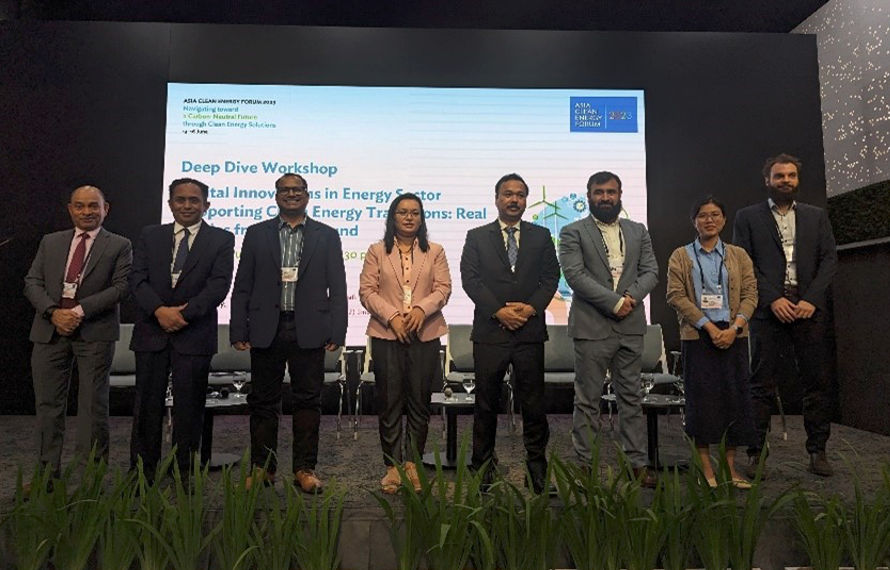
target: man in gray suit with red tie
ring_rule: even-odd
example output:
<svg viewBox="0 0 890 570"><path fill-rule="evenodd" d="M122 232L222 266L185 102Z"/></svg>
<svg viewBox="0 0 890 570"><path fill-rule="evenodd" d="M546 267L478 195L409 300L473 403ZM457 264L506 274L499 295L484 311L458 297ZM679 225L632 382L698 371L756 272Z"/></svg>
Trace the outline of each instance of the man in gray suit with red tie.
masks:
<svg viewBox="0 0 890 570"><path fill-rule="evenodd" d="M803 412L810 472L822 476L831 476L833 471L824 452L829 437L833 398L831 392L833 353L827 309L828 289L837 269L838 260L835 241L827 213L824 209L796 201L801 163L795 156L781 154L766 161L763 172L769 199L740 210L735 217L733 242L747 251L753 262L757 281L759 302L750 325L752 354L750 389L753 405L757 445L748 449L749 460L745 474L752 479L756 476L761 452L766 440L777 385L788 354L792 355L804 385Z"/></svg>
<svg viewBox="0 0 890 570"><path fill-rule="evenodd" d="M236 350L251 350L251 391L247 398L250 411L251 460L255 470L247 482L248 487L256 482L272 483L277 469L277 442L283 380L286 366L290 375L293 406L292 428L294 441L292 467L295 483L306 493L316 493L322 490L322 481L316 474L325 352L336 350L345 343L347 323L347 300L345 270L340 237L334 228L309 218L306 211L310 198L307 182L302 176L290 173L282 176L275 183L279 216L249 227L244 239L232 296L230 339Z"/></svg>
<svg viewBox="0 0 890 570"><path fill-rule="evenodd" d="M136 393L131 442L131 467L135 468L140 457L147 477L152 478L161 454L162 426L168 377L172 380L173 408L173 444L176 448L176 459L183 476L188 477L190 459L200 446L210 363L218 347L217 307L224 301L231 285L234 259L234 237L232 233L203 222L202 218L208 207L208 186L198 180L183 178L170 183L168 204L175 221L171 224L148 226L142 230L135 252L129 284L139 309L130 347L136 354Z"/></svg>
<svg viewBox="0 0 890 570"><path fill-rule="evenodd" d="M79 389L76 451L85 456L95 445L98 458L107 459L109 446L108 423L109 376L115 342L119 337L119 304L127 292L127 277L131 264L131 244L127 239L101 228L110 207L101 190L93 186L80 186L71 193L68 210L75 228L49 234L42 239L35 258L25 279L24 294L36 311L29 338L34 344L32 355L32 374L35 392L37 424L36 436L40 463L51 467L56 477L60 472L68 390L73 364L77 362Z"/></svg>

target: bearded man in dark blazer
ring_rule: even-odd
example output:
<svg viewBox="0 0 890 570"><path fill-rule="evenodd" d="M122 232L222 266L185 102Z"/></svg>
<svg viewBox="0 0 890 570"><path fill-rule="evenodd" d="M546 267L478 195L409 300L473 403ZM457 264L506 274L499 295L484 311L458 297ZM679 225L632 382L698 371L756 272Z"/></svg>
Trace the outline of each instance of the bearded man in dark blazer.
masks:
<svg viewBox="0 0 890 570"><path fill-rule="evenodd" d="M316 473L325 351L335 351L345 343L347 324L347 301L345 271L341 241L336 229L308 217L307 208L310 198L307 181L301 176L289 172L275 182L279 216L249 227L245 235L233 290L230 332L230 341L237 350L251 350L251 391L249 395L252 473L246 485L273 482L277 467L277 441L283 379L286 365L290 376L293 399L292 429L294 441L292 467L295 482L305 493L318 493L324 485Z"/></svg>
<svg viewBox="0 0 890 570"><path fill-rule="evenodd" d="M33 343L32 366L37 422L36 436L40 464L51 466L54 476L59 476L69 386L73 364L77 363L79 385L76 452L84 457L95 445L97 458L108 459L109 445L108 415L109 377L115 343L119 337L119 303L127 295L127 280L132 258L131 245L128 239L105 230L102 225L110 207L102 191L94 186L80 186L71 193L68 210L75 228L45 235L41 241L36 256L26 277L24 293L36 312L29 337Z"/></svg>
<svg viewBox="0 0 890 570"><path fill-rule="evenodd" d="M188 477L191 458L200 446L210 363L217 350L218 323L217 308L227 296L232 280L234 257L234 234L208 224L201 219L209 206L207 185L191 178L182 178L170 183L168 205L175 221L170 224L148 226L142 230L135 252L129 284L139 309L130 346L136 354L136 393L131 442L131 467L135 468L140 457L147 477L152 478L161 455L162 427L168 376L172 383L173 407L173 444L176 449L176 460L184 478Z"/></svg>
<svg viewBox="0 0 890 570"><path fill-rule="evenodd" d="M795 157L784 153L766 160L763 173L769 196L767 200L740 210L735 217L733 242L747 251L753 262L758 286L759 302L750 326L752 347L752 376L749 384L754 408L756 437L759 444L748 449L749 461L745 474L755 477L761 451L766 442L773 402L786 354L792 354L804 387L803 408L804 422L807 435L806 448L810 456L809 471L820 476L830 476L833 472L825 454L832 412L831 378L833 367L833 348L827 311L828 289L837 269L838 260L835 241L827 213L824 209L797 201L801 162Z"/></svg>
<svg viewBox="0 0 890 570"><path fill-rule="evenodd" d="M560 272L551 233L545 228L521 220L527 204L528 186L518 174L507 174L494 185L498 219L468 232L460 264L463 289L475 304L472 333L473 351L477 391L474 412L472 466L477 469L489 466L484 476L487 484L491 480L496 458L494 453L501 384L508 368L512 363L515 383L514 389L519 399L523 418L523 437L527 455L527 466L533 491L540 494L546 489L546 448L549 438L549 426L545 412L544 381L544 343L548 338L544 311L552 300L557 287Z"/></svg>

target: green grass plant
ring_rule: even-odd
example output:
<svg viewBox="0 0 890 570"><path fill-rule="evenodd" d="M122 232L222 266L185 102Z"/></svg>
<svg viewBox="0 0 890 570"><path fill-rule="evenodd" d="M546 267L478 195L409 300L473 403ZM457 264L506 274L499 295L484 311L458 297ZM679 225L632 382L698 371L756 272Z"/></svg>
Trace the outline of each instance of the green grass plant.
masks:
<svg viewBox="0 0 890 570"><path fill-rule="evenodd" d="M559 533L577 570L618 570L621 564L622 526L618 520L613 498L617 492L616 487L625 483L610 469L604 480L601 475L599 439L592 446L591 462L582 466L562 461L555 457L551 459L556 475L557 492L564 507L559 526Z"/></svg>
<svg viewBox="0 0 890 570"><path fill-rule="evenodd" d="M112 498L118 489L111 490L110 496L104 492L104 481L108 468L104 460L96 461L95 448L86 460L80 482L68 499L68 487L71 477L63 477L54 488L53 499L53 523L49 524L56 534L53 547L52 564L56 570L81 570L88 567L88 563L93 555L102 530L105 526L111 510Z"/></svg>
<svg viewBox="0 0 890 570"><path fill-rule="evenodd" d="M653 505L663 518L666 529L665 543L661 555L661 565L666 570L684 570L689 567L689 560L693 548L692 543L694 526L693 509L691 504L685 500L683 477L677 468L663 472L659 479L662 486L658 506Z"/></svg>
<svg viewBox="0 0 890 570"><path fill-rule="evenodd" d="M257 485L260 490L258 502L260 517L260 522L252 527L251 546L255 546L255 567L264 570L292 570L300 548L298 540L303 498L301 492L296 490L292 484L285 483L283 504L275 488L271 486Z"/></svg>
<svg viewBox="0 0 890 570"><path fill-rule="evenodd" d="M257 504L262 485L253 485L250 489L246 489L246 478L251 475L253 468L250 462L249 451L244 451L237 474L231 466L224 467L221 479L223 505L220 531L212 544L217 570L241 570L254 567L255 551L260 547L251 543L251 537L256 525Z"/></svg>
<svg viewBox="0 0 890 570"><path fill-rule="evenodd" d="M338 544L343 507L346 493L345 488L333 481L324 487L322 494L301 501L302 512L301 517L302 523L298 528L298 542L300 546L299 566L300 570L338 570L339 565Z"/></svg>
<svg viewBox="0 0 890 570"><path fill-rule="evenodd" d="M814 493L799 492L795 495L792 505L792 523L797 533L799 542L803 546L813 570L837 570L842 562L844 551L844 542L841 534L844 523L845 511L837 494L825 499ZM819 508L813 508L814 503Z"/></svg>
<svg viewBox="0 0 890 570"><path fill-rule="evenodd" d="M169 544L170 539L165 534L168 528L164 519L167 513L166 505L172 492L170 488L162 485L162 481L173 460L173 455L169 454L159 464L153 477L146 477L141 459L137 462L137 474L136 487L138 495L135 499L133 512L124 522L133 525L135 552L140 570L166 570L170 561Z"/></svg>
<svg viewBox="0 0 890 570"><path fill-rule="evenodd" d="M6 524L9 524L11 549L18 570L41 570L48 559L54 539L52 526L48 516L53 507L52 492L46 489L51 478L52 468L48 466L36 467L32 473L30 495L23 492L23 479L21 470L17 472L14 508L7 516Z"/></svg>
<svg viewBox="0 0 890 570"><path fill-rule="evenodd" d="M112 491L106 494L104 499L108 504L109 515L100 531L99 544L99 560L103 569L112 570L129 569L136 559L137 537L138 528L133 524L126 522L133 514L137 500L138 484L138 473L134 471L126 472L117 469L113 471Z"/></svg>
<svg viewBox="0 0 890 570"><path fill-rule="evenodd" d="M854 500L852 508L844 515L841 535L846 549L856 570L874 570L884 563L890 551L890 475L886 466L883 472L884 484L870 500L865 496L857 470L844 457L844 462L848 465L854 484Z"/></svg>

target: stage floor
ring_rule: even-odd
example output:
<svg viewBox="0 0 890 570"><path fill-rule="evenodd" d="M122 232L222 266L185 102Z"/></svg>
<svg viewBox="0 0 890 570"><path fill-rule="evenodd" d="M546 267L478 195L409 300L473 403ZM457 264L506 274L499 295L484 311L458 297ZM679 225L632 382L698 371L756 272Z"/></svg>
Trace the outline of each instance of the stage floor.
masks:
<svg viewBox="0 0 890 570"><path fill-rule="evenodd" d="M383 460L378 438L376 416L365 417L357 439L353 439L352 426L345 421L341 438L336 439L336 417L323 416L317 474L328 482L337 481L347 488L341 543L343 568L367 569L388 568L393 556L382 510L371 493L379 488L379 480L384 474ZM774 416L767 475L762 487L767 497L775 496L792 486L826 495L838 494L847 502L852 501L853 491L851 469L855 469L867 496L881 483L881 470L890 459L890 437L833 424L828 456L836 469L835 477L821 478L808 473L803 422L801 416L788 416L788 441L781 438L779 417ZM11 507L17 470L22 469L26 480L30 475L35 457L33 440L34 418L27 416L0 416L0 481L9 482L0 489L0 512ZM755 562L765 569L804 564L800 550L789 545L794 535L789 523L780 521L767 526ZM500 416L497 446L501 474L520 486L524 481L524 455L521 432L509 430L507 415ZM244 415L223 415L216 418L214 434L214 451L241 454L248 444L248 418ZM662 459L687 458L688 450L678 415L661 416L659 432ZM111 464L113 468L128 469L131 417L115 416L111 418ZM574 459L570 437L571 415L550 415L550 452L568 460ZM290 421L286 417L281 424L279 440L280 466L289 467L291 454ZM617 431L609 431L607 423L602 448L602 468L615 465ZM444 424L437 414L431 421L428 451L438 446L444 455ZM459 416L458 433L460 439L471 434L472 416ZM73 454L73 430L66 440L63 461L69 461ZM215 493L211 508L221 506L219 495ZM74 430L74 418L69 418L68 429ZM218 481L220 472L214 471L210 477Z"/></svg>

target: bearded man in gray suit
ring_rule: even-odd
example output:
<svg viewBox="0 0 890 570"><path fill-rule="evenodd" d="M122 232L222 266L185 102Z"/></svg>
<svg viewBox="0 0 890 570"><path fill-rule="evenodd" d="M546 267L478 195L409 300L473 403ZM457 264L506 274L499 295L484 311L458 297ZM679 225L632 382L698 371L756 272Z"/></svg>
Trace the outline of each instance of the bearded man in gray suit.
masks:
<svg viewBox="0 0 890 570"><path fill-rule="evenodd" d="M574 339L576 371L572 437L574 448L581 461L590 463L592 443L598 433L600 400L607 371L611 371L612 383L617 397L620 437L636 478L646 487L654 487L657 479L647 468L646 426L643 414L640 377L643 346L646 324L643 300L658 283L658 268L648 232L642 224L626 219L620 219L622 190L620 177L610 172L598 172L591 176L587 185L591 216L565 226L560 233L560 262L567 281L574 293L569 316L568 334Z"/></svg>
<svg viewBox="0 0 890 570"><path fill-rule="evenodd" d="M119 337L119 302L128 294L127 279L132 259L130 240L101 228L110 207L101 190L93 186L81 186L72 191L68 210L75 228L44 235L25 281L24 294L36 311L29 338L34 344L32 355L32 374L35 392L37 423L36 432L40 464L52 466L54 476L59 475L69 385L73 363L77 362L79 389L76 451L85 455L95 445L98 458L108 459L109 434L108 427L109 375L116 341Z"/></svg>

